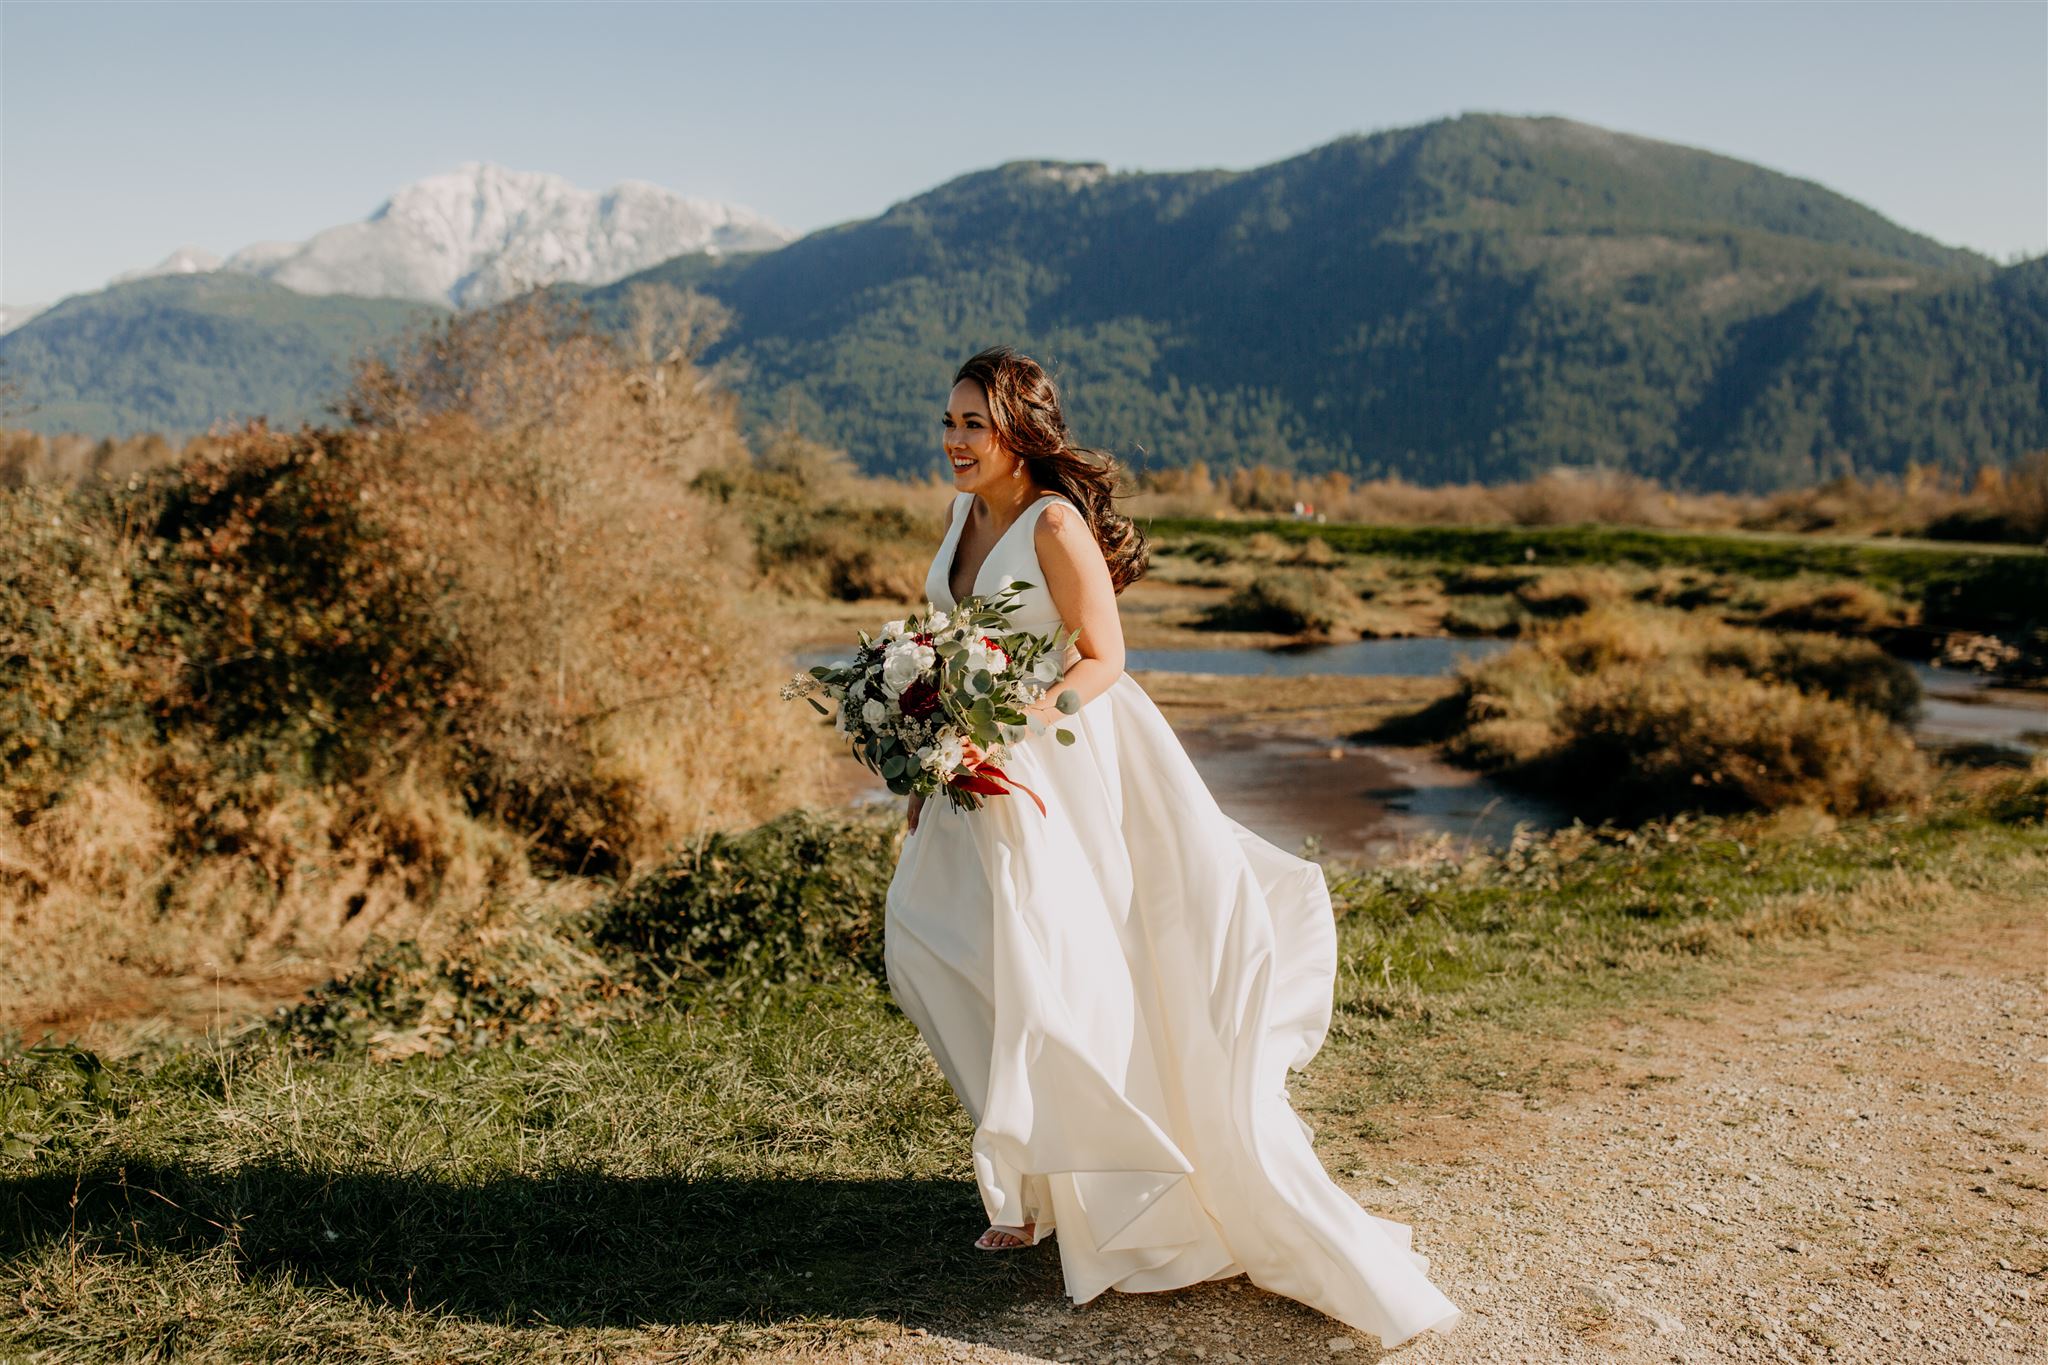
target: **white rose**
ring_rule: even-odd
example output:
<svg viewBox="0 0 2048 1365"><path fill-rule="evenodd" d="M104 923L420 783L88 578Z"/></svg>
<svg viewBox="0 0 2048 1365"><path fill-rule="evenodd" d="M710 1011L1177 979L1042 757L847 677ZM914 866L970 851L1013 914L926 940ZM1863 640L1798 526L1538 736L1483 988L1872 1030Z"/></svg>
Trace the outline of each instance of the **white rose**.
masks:
<svg viewBox="0 0 2048 1365"><path fill-rule="evenodd" d="M987 669L997 673L1009 662L1007 654L999 647L991 645L978 637L969 643L965 655L969 670Z"/></svg>
<svg viewBox="0 0 2048 1365"><path fill-rule="evenodd" d="M956 736L949 734L940 738L931 748L931 758L927 765L931 771L942 777L950 775L964 763L964 750L961 740Z"/></svg>
<svg viewBox="0 0 2048 1365"><path fill-rule="evenodd" d="M936 659L936 652L929 646L907 641L891 645L885 657L882 673L884 689L893 698L930 668Z"/></svg>
<svg viewBox="0 0 2048 1365"><path fill-rule="evenodd" d="M905 636L907 629L907 622L901 618L887 622L883 627L880 638L887 641L896 641L901 639Z"/></svg>
<svg viewBox="0 0 2048 1365"><path fill-rule="evenodd" d="M926 631L934 634L946 630L951 623L951 619L943 610L933 610L928 619L925 626Z"/></svg>
<svg viewBox="0 0 2048 1365"><path fill-rule="evenodd" d="M888 713L888 709L881 701L874 699L868 699L861 707L861 715L864 721L871 727L879 725Z"/></svg>

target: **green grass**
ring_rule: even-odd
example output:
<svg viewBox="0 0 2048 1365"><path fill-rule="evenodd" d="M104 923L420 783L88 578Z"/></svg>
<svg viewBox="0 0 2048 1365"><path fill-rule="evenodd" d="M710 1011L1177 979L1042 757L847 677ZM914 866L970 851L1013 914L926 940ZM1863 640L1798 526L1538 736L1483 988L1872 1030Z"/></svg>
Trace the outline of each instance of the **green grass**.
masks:
<svg viewBox="0 0 2048 1365"><path fill-rule="evenodd" d="M1919 603L1928 624L1992 629L2026 625L2048 614L2048 554L2024 547L1897 545L1806 537L1665 531L1606 527L1408 527L1267 520L1156 518L1146 523L1147 533L1162 540L1196 536L1243 538L1262 531L1291 541L1322 540L1337 552L1431 561L1454 566L1555 566L1575 564L1693 567L1769 581L1808 574L1860 580Z"/></svg>
<svg viewBox="0 0 2048 1365"><path fill-rule="evenodd" d="M833 981L688 988L609 1030L374 1064L359 1050L315 1057L274 1029L112 1061L108 1094L87 1097L71 1071L37 1092L0 1087L0 1126L33 1133L34 1151L0 1160L0 1349L47 1350L51 1359L271 1360L703 1358L821 1347L896 1325L960 1327L1012 1303L1058 1301L1056 1257L982 1257L968 1248L981 1216L969 1175L967 1122L914 1033L870 974L848 973ZM1541 1036L1595 1010L1702 988L1717 969L1791 938L1864 928L1980 890L2017 903L2048 903L2048 779L2036 775L1919 815L1772 833L1767 822L1698 820L1525 839L1500 854L1333 874L1343 957L1330 1044L1295 1089L1326 1156L1390 1136L1402 1106L1456 1107L1479 1089L1542 1087L1549 1069Z"/></svg>

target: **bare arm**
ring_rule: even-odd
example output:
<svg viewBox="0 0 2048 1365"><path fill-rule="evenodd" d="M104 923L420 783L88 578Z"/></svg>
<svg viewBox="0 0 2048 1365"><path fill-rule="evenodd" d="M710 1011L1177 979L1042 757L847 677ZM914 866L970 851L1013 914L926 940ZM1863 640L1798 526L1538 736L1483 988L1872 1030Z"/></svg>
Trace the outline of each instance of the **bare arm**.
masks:
<svg viewBox="0 0 2048 1365"><path fill-rule="evenodd" d="M1033 530L1035 546L1048 590L1067 630L1079 629L1076 641L1081 656L1031 709L1049 723L1061 718L1053 702L1061 692L1074 691L1083 705L1105 691L1124 674L1125 648L1113 582L1104 556L1085 520L1069 505L1057 502L1045 509Z"/></svg>

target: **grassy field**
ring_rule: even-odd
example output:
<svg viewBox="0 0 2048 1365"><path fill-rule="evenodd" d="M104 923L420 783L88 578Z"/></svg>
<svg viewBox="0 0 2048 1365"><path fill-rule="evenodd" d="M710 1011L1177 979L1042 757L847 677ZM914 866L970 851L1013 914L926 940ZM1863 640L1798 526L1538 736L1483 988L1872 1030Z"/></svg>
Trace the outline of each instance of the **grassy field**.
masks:
<svg viewBox="0 0 2048 1365"><path fill-rule="evenodd" d="M596 1022L379 1064L359 1044L317 1047L275 1026L84 1066L65 1054L9 1058L0 1165L0 1352L44 1351L51 1360L825 1359L854 1342L920 1328L964 1333L1006 1305L1058 1295L1052 1257L980 1257L964 1115L867 966L770 985L736 977L657 992ZM1490 1091L1540 1096L1560 1079L1543 1043L1591 1012L1710 991L1719 973L1800 938L1880 930L1902 911L1938 918L1946 898L1990 887L2014 903L2048 903L2048 771L1954 783L1926 813L1841 822L1803 814L1567 831L1461 861L1433 857L1337 876L1343 963L1330 1042L1295 1090L1327 1160L1363 1161L1407 1114L1454 1112Z"/></svg>
<svg viewBox="0 0 2048 1365"><path fill-rule="evenodd" d="M2035 623L2048 609L2048 554L2037 548L2003 545L1960 546L1761 533L1668 531L1610 526L1534 527L1450 527L1320 524L1289 519L1245 520L1158 518L1147 529L1166 544L1190 537L1250 537L1261 533L1299 544L1318 539L1338 553L1458 565L1549 568L1570 565L1689 568L1765 581L1812 575L1851 580L1901 595L1919 605L1928 624L1978 629L2010 628Z"/></svg>

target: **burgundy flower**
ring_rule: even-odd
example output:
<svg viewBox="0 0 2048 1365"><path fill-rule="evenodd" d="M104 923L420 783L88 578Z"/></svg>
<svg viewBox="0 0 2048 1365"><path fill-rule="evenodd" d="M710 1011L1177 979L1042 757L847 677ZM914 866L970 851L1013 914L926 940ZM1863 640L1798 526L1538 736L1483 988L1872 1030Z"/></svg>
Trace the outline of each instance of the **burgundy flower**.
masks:
<svg viewBox="0 0 2048 1365"><path fill-rule="evenodd" d="M936 683L928 679L920 678L906 686L899 697L899 708L903 714L916 718L928 716L939 708L939 690Z"/></svg>

